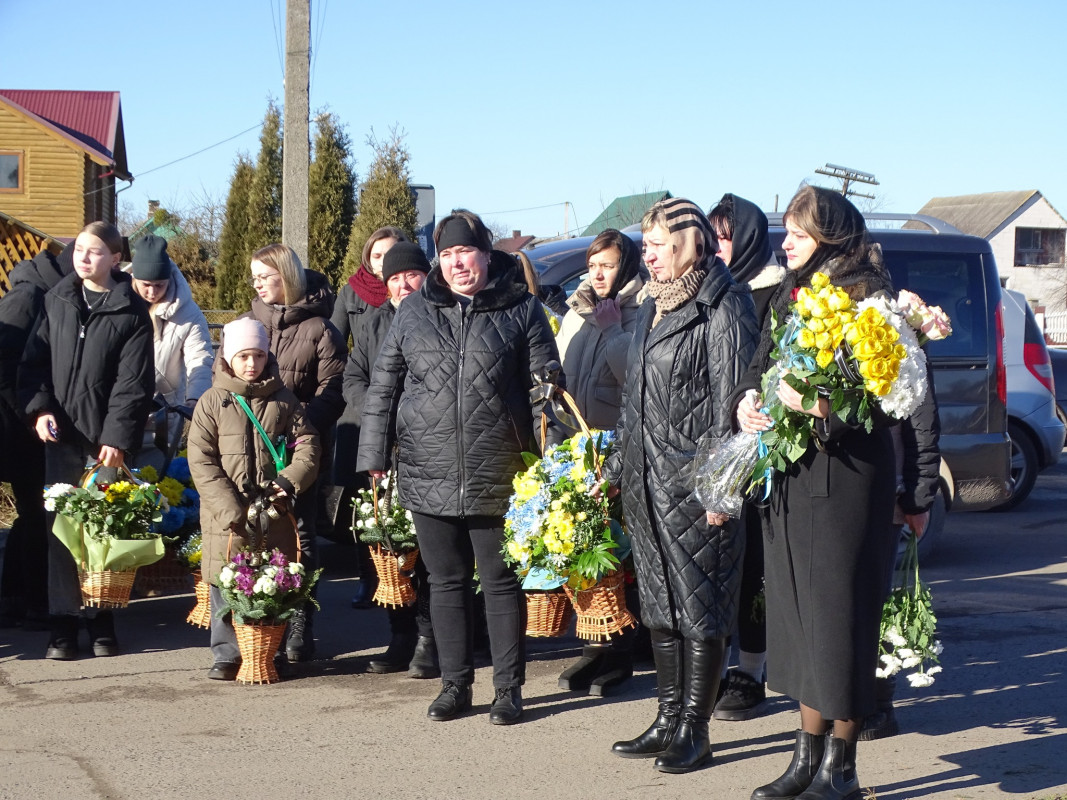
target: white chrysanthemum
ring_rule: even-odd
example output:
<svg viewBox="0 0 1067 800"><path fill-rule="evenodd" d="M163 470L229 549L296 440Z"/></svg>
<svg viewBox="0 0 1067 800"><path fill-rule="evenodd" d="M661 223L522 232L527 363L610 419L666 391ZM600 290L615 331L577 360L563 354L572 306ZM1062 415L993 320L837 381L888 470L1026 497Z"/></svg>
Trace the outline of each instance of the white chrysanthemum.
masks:
<svg viewBox="0 0 1067 800"><path fill-rule="evenodd" d="M885 638L895 647L898 648L908 644L906 639L895 626L891 626L886 632Z"/></svg>
<svg viewBox="0 0 1067 800"><path fill-rule="evenodd" d="M269 565L263 569L263 575L273 580L277 574L279 570L279 568L273 565Z"/></svg>
<svg viewBox="0 0 1067 800"><path fill-rule="evenodd" d="M302 564L298 562L291 562L288 567L288 570L291 575L303 575L305 572L304 568Z"/></svg>
<svg viewBox="0 0 1067 800"><path fill-rule="evenodd" d="M219 581L222 586L229 588L232 584L234 580L234 572L228 565L221 570L219 577Z"/></svg>
<svg viewBox="0 0 1067 800"><path fill-rule="evenodd" d="M277 586L272 579L264 575L259 577L254 585L253 590L254 593L263 594L270 596L274 595L277 590Z"/></svg>
<svg viewBox="0 0 1067 800"><path fill-rule="evenodd" d="M931 649L932 654L936 657L941 655L944 649L942 644L940 640L935 640Z"/></svg>
<svg viewBox="0 0 1067 800"><path fill-rule="evenodd" d="M935 679L928 673L911 673L907 675L908 683L914 688L925 688L931 686Z"/></svg>
<svg viewBox="0 0 1067 800"><path fill-rule="evenodd" d="M896 655L902 659L908 659L914 657L915 653L911 648L905 647L898 647L896 651Z"/></svg>
<svg viewBox="0 0 1067 800"><path fill-rule="evenodd" d="M366 516L373 514L373 505L369 502L363 502L360 507L360 512Z"/></svg>
<svg viewBox="0 0 1067 800"><path fill-rule="evenodd" d="M899 343L905 347L908 356L901 362L898 378L894 381L888 394L876 400L884 412L898 419L905 419L911 416L926 396L927 383L926 357L919 344L914 330L899 313L895 305L881 297L870 297L857 304L857 314L870 307L876 309L899 334Z"/></svg>
<svg viewBox="0 0 1067 800"><path fill-rule="evenodd" d="M942 671L942 667L939 665L935 665L926 670L926 674L931 675L931 676L939 673Z"/></svg>
<svg viewBox="0 0 1067 800"><path fill-rule="evenodd" d="M906 669L910 669L919 666L922 662L922 658L914 655L903 659L902 668Z"/></svg>

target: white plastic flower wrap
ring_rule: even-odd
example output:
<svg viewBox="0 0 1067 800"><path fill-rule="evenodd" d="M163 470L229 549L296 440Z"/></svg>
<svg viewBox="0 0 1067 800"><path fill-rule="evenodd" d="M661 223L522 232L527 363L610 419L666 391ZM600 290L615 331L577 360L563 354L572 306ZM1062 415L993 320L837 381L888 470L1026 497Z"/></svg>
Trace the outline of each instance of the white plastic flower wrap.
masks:
<svg viewBox="0 0 1067 800"><path fill-rule="evenodd" d="M738 433L724 440L702 440L698 447L694 468L696 496L708 512L728 514L731 518L740 518L755 464L759 457L759 433Z"/></svg>

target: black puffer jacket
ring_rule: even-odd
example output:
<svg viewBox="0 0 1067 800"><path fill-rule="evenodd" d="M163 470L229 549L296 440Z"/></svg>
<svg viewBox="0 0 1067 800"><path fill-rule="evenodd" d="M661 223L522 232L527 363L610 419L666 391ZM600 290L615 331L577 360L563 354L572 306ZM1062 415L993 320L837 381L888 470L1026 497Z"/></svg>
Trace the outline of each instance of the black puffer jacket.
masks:
<svg viewBox="0 0 1067 800"><path fill-rule="evenodd" d="M499 515L506 513L513 475L525 467L520 452L535 449L533 415L529 395L532 374L559 356L542 304L529 294L513 259L502 252L492 251L487 285L466 304L458 302L435 265L418 293L408 296L399 308L375 365L364 405L357 468L362 471L387 469L394 421L399 451L399 487L401 503L411 511L442 516Z"/></svg>
<svg viewBox="0 0 1067 800"><path fill-rule="evenodd" d="M396 313L396 307L388 301L378 308L370 307L361 324L359 335L354 341L353 347L345 366L343 387L346 406L344 418L358 427L362 424L362 412L374 365Z"/></svg>
<svg viewBox="0 0 1067 800"><path fill-rule="evenodd" d="M147 306L132 288L131 278L123 273L113 273L116 285L97 310L89 313L82 295L82 281L77 274L68 275L46 294L40 323L28 340L18 376L19 398L30 420L48 411L56 416L62 442L74 443L80 435L82 445L93 448L106 445L134 453L141 444L143 431L155 385L152 327Z"/></svg>
<svg viewBox="0 0 1067 800"><path fill-rule="evenodd" d="M651 629L677 632L688 639L703 640L729 635L736 615L745 532L735 519L722 527L709 527L703 506L694 496L693 464L700 440L724 438L730 431L732 409L728 402L758 344L759 330L749 290L735 283L720 260L709 263L709 274L693 299L667 315L652 329L656 303L651 298L642 305L629 355L618 434L620 445L606 463L605 477L621 488L626 526L632 541L641 599L642 621Z"/></svg>

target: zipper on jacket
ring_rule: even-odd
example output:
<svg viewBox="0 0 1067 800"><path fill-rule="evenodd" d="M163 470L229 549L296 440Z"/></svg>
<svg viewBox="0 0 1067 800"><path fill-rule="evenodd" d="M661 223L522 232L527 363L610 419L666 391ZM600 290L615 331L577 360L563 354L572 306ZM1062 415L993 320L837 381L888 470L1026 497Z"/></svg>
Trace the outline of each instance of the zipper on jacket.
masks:
<svg viewBox="0 0 1067 800"><path fill-rule="evenodd" d="M465 337L466 333L465 320L465 306L457 301L456 305L459 311L458 361L457 380L457 432L457 442L459 477L459 501L458 516L462 518L465 514L465 457L463 437L464 399L463 384L465 353Z"/></svg>

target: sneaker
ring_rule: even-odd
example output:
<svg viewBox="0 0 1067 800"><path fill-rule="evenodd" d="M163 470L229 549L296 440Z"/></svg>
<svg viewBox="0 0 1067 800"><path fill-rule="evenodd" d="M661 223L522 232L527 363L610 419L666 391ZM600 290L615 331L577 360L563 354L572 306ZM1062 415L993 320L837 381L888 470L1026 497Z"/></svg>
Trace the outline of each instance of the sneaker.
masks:
<svg viewBox="0 0 1067 800"><path fill-rule="evenodd" d="M741 721L750 719L758 714L766 699L766 690L764 684L755 680L745 672L736 669L730 671L726 680L726 687L721 697L714 707L713 716L715 720L734 721Z"/></svg>
<svg viewBox="0 0 1067 800"><path fill-rule="evenodd" d="M432 721L445 721L453 719L459 714L471 708L472 700L472 687L468 684L460 684L449 681L443 681L442 691L429 707L427 715Z"/></svg>
<svg viewBox="0 0 1067 800"><path fill-rule="evenodd" d="M498 687L495 691L495 697L490 708L490 723L496 725L508 725L516 723L521 719L523 712L520 686L511 687Z"/></svg>

